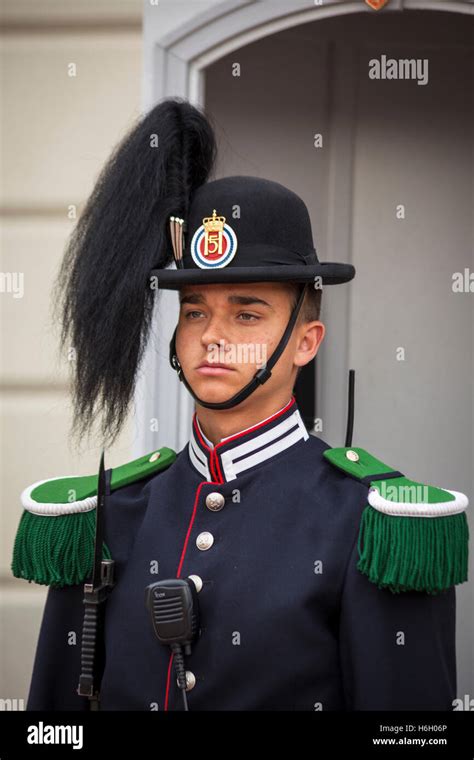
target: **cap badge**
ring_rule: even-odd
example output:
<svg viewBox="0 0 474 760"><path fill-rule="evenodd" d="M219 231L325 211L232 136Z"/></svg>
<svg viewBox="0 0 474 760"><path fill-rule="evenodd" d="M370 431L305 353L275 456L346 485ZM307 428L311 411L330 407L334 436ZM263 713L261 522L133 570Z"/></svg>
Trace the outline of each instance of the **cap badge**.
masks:
<svg viewBox="0 0 474 760"><path fill-rule="evenodd" d="M373 10L379 10L383 8L389 0L366 0L366 4L370 6Z"/></svg>
<svg viewBox="0 0 474 760"><path fill-rule="evenodd" d="M234 230L227 224L224 216L217 216L215 208L211 217L203 217L203 223L196 231L193 236L191 243L191 254L194 261L200 268L221 268L227 266L234 257L237 250L237 239Z"/></svg>

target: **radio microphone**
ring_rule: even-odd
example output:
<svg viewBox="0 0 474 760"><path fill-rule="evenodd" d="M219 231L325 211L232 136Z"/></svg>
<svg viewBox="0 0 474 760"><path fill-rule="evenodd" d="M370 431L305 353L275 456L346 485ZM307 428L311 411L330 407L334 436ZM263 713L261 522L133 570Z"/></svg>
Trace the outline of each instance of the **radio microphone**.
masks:
<svg viewBox="0 0 474 760"><path fill-rule="evenodd" d="M154 631L159 641L172 649L179 687L182 691L184 710L189 711L186 695L186 679L182 647L186 656L191 654L191 644L198 636L200 632L199 621L199 606L197 589L192 579L181 579L175 578L156 582L146 587L145 592L145 602L151 616Z"/></svg>

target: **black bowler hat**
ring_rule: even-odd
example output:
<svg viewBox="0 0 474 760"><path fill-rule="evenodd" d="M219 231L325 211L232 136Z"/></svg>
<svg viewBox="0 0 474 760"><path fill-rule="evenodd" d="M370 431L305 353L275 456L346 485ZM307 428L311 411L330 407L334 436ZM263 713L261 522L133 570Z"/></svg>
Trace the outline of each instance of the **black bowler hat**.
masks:
<svg viewBox="0 0 474 760"><path fill-rule="evenodd" d="M281 184L257 177L236 176L210 180L216 165L217 143L211 119L186 100L171 98L156 104L121 140L104 166L68 243L55 290L66 345L74 345L78 360L74 364L74 427L82 434L93 427L98 412L104 412L102 430L104 440L114 440L125 419L139 368L153 325L153 314L160 288L178 290L183 284L234 283L276 281L300 283L300 294L281 338L268 361L233 398L211 406L219 410L238 404L271 376L272 368L286 346L309 287L346 282L355 276L354 266L342 263L319 262L313 243L309 213L302 199ZM180 369L172 338L170 349L172 367ZM181 368L180 379L187 383Z"/></svg>
<svg viewBox="0 0 474 760"><path fill-rule="evenodd" d="M351 264L319 261L313 242L310 218L306 205L298 195L281 184L267 179L250 176L230 176L202 184L192 196L187 219L171 216L169 229L176 267L153 269L150 274L157 277L158 289L176 289L185 284L237 283L270 281L309 283L320 277L323 285L337 284L349 281L355 276L355 268Z"/></svg>

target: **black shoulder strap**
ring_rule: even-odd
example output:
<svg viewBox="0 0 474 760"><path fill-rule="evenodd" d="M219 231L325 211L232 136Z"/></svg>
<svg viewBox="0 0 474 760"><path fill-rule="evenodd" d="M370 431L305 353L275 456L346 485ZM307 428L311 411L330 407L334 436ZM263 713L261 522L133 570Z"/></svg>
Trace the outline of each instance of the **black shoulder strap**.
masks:
<svg viewBox="0 0 474 760"><path fill-rule="evenodd" d="M90 710L100 710L100 687L105 661L104 622L105 602L114 584L114 561L102 559L105 530L105 507L106 499L110 494L112 469L104 470L104 451L102 451L98 479L95 536L94 561L92 572L92 582L84 584L84 613L81 648L81 670L77 692L81 696L87 696L90 701Z"/></svg>

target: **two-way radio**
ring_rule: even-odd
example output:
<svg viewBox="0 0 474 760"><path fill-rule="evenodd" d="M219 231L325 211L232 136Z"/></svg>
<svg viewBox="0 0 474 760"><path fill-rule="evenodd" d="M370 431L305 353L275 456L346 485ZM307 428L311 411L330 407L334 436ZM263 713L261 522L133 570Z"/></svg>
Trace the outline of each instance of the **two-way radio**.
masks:
<svg viewBox="0 0 474 760"><path fill-rule="evenodd" d="M199 608L197 588L191 578L181 579L174 578L156 582L146 587L145 592L145 603L151 615L154 632L161 643L170 646L172 652L177 675L178 685L182 692L184 710L189 711L186 695L186 679L183 652L184 646L184 655L191 655L191 643L198 637L200 631L199 624Z"/></svg>

